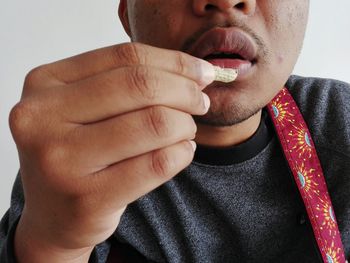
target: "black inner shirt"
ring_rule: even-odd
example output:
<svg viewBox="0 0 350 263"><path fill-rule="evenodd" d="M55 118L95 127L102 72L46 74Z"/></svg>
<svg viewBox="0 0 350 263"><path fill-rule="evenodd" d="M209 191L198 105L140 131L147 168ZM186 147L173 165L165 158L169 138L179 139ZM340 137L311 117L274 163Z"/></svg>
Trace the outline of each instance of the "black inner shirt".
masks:
<svg viewBox="0 0 350 263"><path fill-rule="evenodd" d="M265 148L274 136L274 130L272 122L268 115L267 110L263 108L261 121L259 126L255 133L246 141L240 144L233 146L229 147L221 148L199 145L197 145L197 149L195 154L194 161L199 163L211 165L229 165L243 162L252 158L255 156Z"/></svg>

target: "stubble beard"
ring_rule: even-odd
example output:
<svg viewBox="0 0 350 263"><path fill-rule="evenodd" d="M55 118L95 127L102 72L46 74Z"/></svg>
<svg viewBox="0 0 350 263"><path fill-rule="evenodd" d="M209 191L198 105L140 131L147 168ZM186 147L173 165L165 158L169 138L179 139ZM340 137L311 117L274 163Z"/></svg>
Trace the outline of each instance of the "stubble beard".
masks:
<svg viewBox="0 0 350 263"><path fill-rule="evenodd" d="M220 127L231 126L239 124L250 118L259 112L264 106L259 105L255 105L251 107L246 106L239 103L231 103L227 105L212 105L208 112L204 115L200 116L194 116L194 119L197 123L210 126Z"/></svg>

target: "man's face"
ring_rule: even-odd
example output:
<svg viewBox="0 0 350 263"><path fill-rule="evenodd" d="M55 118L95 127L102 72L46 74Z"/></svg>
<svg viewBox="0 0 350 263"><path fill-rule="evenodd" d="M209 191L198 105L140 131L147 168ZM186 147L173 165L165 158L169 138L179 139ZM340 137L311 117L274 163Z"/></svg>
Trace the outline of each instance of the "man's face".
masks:
<svg viewBox="0 0 350 263"><path fill-rule="evenodd" d="M228 84L215 82L204 90L209 96L211 100L211 108L205 116L197 117L196 121L206 124L220 126L232 125L244 121L256 113L268 103L284 85L292 71L302 46L307 21L309 0L249 0L245 1L241 0L120 0L126 6L125 17L121 16L123 23L129 25L131 40L163 48L180 50L205 59L216 65L239 68L239 77L235 82Z"/></svg>

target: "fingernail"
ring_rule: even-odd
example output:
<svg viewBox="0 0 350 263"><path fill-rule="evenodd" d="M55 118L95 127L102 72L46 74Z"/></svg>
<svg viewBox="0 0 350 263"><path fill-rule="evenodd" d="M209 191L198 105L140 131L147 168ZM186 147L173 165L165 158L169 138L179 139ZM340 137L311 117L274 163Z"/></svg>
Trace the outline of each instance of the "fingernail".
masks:
<svg viewBox="0 0 350 263"><path fill-rule="evenodd" d="M194 142L196 141L191 141L193 140L189 141L193 149L193 151L195 151L197 147L196 143Z"/></svg>
<svg viewBox="0 0 350 263"><path fill-rule="evenodd" d="M201 79L203 83L205 86L210 84L211 83L215 80L216 73L215 72L214 66L210 63L204 60L201 60L201 73L202 77Z"/></svg>
<svg viewBox="0 0 350 263"><path fill-rule="evenodd" d="M208 111L210 107L210 99L207 94L206 95L203 91L202 93L204 102L205 110Z"/></svg>

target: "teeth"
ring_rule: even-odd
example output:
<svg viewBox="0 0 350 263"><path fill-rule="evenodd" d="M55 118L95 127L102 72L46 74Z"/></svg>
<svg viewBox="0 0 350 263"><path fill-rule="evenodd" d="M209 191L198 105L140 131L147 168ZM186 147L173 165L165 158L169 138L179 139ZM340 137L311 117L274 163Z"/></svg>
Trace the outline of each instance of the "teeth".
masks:
<svg viewBox="0 0 350 263"><path fill-rule="evenodd" d="M237 69L227 68L223 68L216 66L214 66L215 74L215 81L219 81L221 82L228 83L232 82L236 79L238 75L238 71Z"/></svg>

